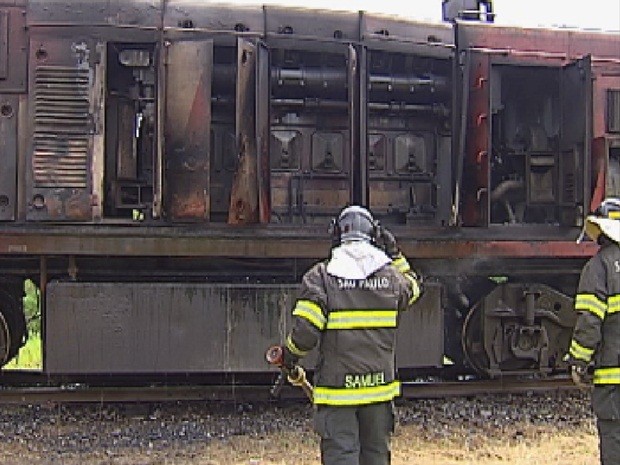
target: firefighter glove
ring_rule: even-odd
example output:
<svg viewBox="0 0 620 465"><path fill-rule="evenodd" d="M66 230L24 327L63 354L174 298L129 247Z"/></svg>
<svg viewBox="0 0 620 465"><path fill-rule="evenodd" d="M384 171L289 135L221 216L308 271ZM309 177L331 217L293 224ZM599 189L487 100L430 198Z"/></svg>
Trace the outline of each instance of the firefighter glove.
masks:
<svg viewBox="0 0 620 465"><path fill-rule="evenodd" d="M288 381L294 386L303 386L306 381L306 374L304 369L300 366L294 366L287 376Z"/></svg>
<svg viewBox="0 0 620 465"><path fill-rule="evenodd" d="M295 366L299 360L299 357L291 352L287 347L283 345L282 348L282 365L285 367L289 368Z"/></svg>
<svg viewBox="0 0 620 465"><path fill-rule="evenodd" d="M582 361L573 359L569 361L570 367L570 371L571 377L576 386L580 388L587 388L592 382L592 375L588 368L588 364Z"/></svg>
<svg viewBox="0 0 620 465"><path fill-rule="evenodd" d="M400 251L396 243L396 240L394 236L389 230L384 227L380 227L380 238L383 248L383 249L388 256L393 259L400 255Z"/></svg>

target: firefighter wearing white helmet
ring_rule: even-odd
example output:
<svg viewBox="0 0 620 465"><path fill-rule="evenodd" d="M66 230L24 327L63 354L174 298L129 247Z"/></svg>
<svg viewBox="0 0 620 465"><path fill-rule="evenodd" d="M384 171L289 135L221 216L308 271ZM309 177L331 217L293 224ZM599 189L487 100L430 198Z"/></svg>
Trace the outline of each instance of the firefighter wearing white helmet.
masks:
<svg viewBox="0 0 620 465"><path fill-rule="evenodd" d="M588 236L600 245L600 249L586 264L582 270L575 300L575 309L579 314L574 330L569 352L566 356L574 382L583 386L593 381L592 406L597 419L601 465L620 465L620 198L606 198L595 211L586 218L585 231Z"/></svg>
<svg viewBox="0 0 620 465"><path fill-rule="evenodd" d="M418 300L422 292L421 282L399 250L393 235L378 223L367 209L359 206L346 207L333 221L331 229L333 246L330 258L315 265L304 274L299 295L292 313L292 328L283 347L285 365L292 365L319 343L319 355L315 373L313 400L315 407L315 429L321 439L321 456L323 465L388 465L390 461L390 438L393 427L393 399L400 393L400 385L395 376L395 334L400 314Z"/></svg>

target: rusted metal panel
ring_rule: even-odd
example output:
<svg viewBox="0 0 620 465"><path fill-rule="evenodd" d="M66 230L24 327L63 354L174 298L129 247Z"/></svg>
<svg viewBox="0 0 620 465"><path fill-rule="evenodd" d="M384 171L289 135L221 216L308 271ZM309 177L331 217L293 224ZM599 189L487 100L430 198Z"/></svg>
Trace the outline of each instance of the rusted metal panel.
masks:
<svg viewBox="0 0 620 465"><path fill-rule="evenodd" d="M290 321L297 285L258 285L151 283L97 283L51 282L47 287L45 358L45 371L52 374L143 373L253 372L267 370L263 351L271 345L281 343L290 329ZM439 286L430 285L425 297L408 312L402 315L397 338L399 355L397 362L401 367L440 366L443 353L443 323ZM304 365L311 368L316 363L316 353L311 353L304 361Z"/></svg>
<svg viewBox="0 0 620 465"><path fill-rule="evenodd" d="M583 206L589 204L591 177L591 149L592 131L592 88L591 57L587 56L568 65L563 68L560 75L560 103L561 107L560 146L560 205L567 208L566 214L570 217L566 219L569 224L580 225L584 215Z"/></svg>
<svg viewBox="0 0 620 465"><path fill-rule="evenodd" d="M439 53L448 46L452 46L454 42L452 27L451 25L438 23L434 24L421 22L402 18L396 16L392 16L363 12L361 19L360 30L362 40L384 40L389 48L388 42L407 42L410 48L412 44L428 45L429 52L434 49Z"/></svg>
<svg viewBox="0 0 620 465"><path fill-rule="evenodd" d="M257 159L259 218L259 223L269 223L271 219L271 198L270 175L270 154L269 150L270 132L270 80L269 51L266 45L262 42L258 42L256 49L257 55L256 78L256 125L257 147Z"/></svg>
<svg viewBox="0 0 620 465"><path fill-rule="evenodd" d="M27 49L26 21L23 8L4 7L0 9L0 93L25 92L27 83L27 54L23 52Z"/></svg>
<svg viewBox="0 0 620 465"><path fill-rule="evenodd" d="M467 81L468 85L467 125L466 142L466 149L464 157L462 190L463 200L463 225L468 226L483 226L488 223L490 166L491 146L491 110L490 106L491 84L491 60L488 54L477 52L469 50L467 54L469 76Z"/></svg>
<svg viewBox="0 0 620 465"><path fill-rule="evenodd" d="M17 95L6 95L0 94L0 221L14 220L16 215L17 195L17 115L19 102Z"/></svg>
<svg viewBox="0 0 620 465"><path fill-rule="evenodd" d="M441 284L429 283L425 288L425 292L419 301L415 303L413 307L406 312L400 315L399 326L397 332L396 363L399 368L423 367L441 367L443 362L444 348L444 320L441 302Z"/></svg>
<svg viewBox="0 0 620 465"><path fill-rule="evenodd" d="M225 31L230 32L262 34L264 29L264 16L262 6L258 5L227 5L195 0L167 0L165 4L164 21L164 28L205 29L211 31Z"/></svg>
<svg viewBox="0 0 620 465"><path fill-rule="evenodd" d="M257 223L259 219L259 204L257 179L258 161L256 139L256 55L256 44L240 38L237 47L237 80L236 103L236 130L237 152L238 159L231 189L230 204L228 219L228 224L246 224Z"/></svg>
<svg viewBox="0 0 620 465"><path fill-rule="evenodd" d="M28 160L31 164L31 180L26 193L29 206L27 218L33 220L75 220L86 221L92 218L91 178L92 148L95 122L103 119L94 116L96 111L102 111L102 107L94 108L93 94L98 90L93 87L94 63L98 60L95 43L83 40L37 38L31 41L30 89L29 103L32 126L32 134Z"/></svg>
<svg viewBox="0 0 620 465"><path fill-rule="evenodd" d="M28 26L36 26L52 24L59 25L119 25L143 28L157 28L161 23L163 0L80 0L76 1L66 0L28 0Z"/></svg>
<svg viewBox="0 0 620 465"><path fill-rule="evenodd" d="M209 197L210 191L209 174L210 170L211 84L211 71L213 67L213 44L211 40L189 41L171 42L166 49L167 57L165 142L166 140L166 179L167 209L168 217L173 220L192 220L196 221L209 219L210 205Z"/></svg>
<svg viewBox="0 0 620 465"><path fill-rule="evenodd" d="M348 109L347 113L349 124L349 163L351 178L351 195L349 203L368 205L368 185L366 160L368 151L366 133L367 122L363 118L365 114L365 102L361 101L361 95L359 80L360 67L362 57L359 56L359 51L353 45L349 45L347 52L347 75ZM326 154L331 154L331 142L327 141ZM315 156L314 150L317 145L313 143L313 165Z"/></svg>
<svg viewBox="0 0 620 465"><path fill-rule="evenodd" d="M124 227L114 231L70 229L49 229L42 233L27 231L16 232L14 228L0 231L0 254L32 256L45 255L78 255L145 257L227 257L268 259L273 258L300 258L321 259L329 253L330 244L325 237L326 224L305 225L303 229L295 227L282 232L262 230L211 230L209 234L191 234L165 228L156 232L151 230L146 234L144 230L134 229L130 235ZM590 257L598 250L598 245L588 240L576 245L575 240L579 233L578 229L568 230L549 227L545 235L546 239L536 238L526 233L526 228L518 228L523 240L514 240L514 230L503 239L484 231L471 231L469 237L445 237L445 231L435 229L418 238L404 237L397 233L399 245L407 257L419 259L459 259L488 257L521 258L577 258ZM461 236L457 230L454 236Z"/></svg>
<svg viewBox="0 0 620 465"><path fill-rule="evenodd" d="M313 37L325 40L341 40L356 41L359 37L359 12L332 11L313 9L282 7L267 5L265 9L265 16L266 34L305 37Z"/></svg>
<svg viewBox="0 0 620 465"><path fill-rule="evenodd" d="M45 360L47 373L177 373L263 371L267 368L263 352L268 346L282 342L290 325L289 321L296 285L254 285L158 283L93 283L51 282L47 287Z"/></svg>
<svg viewBox="0 0 620 465"><path fill-rule="evenodd" d="M575 59L593 53L593 59L608 59L617 60L620 43L620 35L616 32L600 32L553 28L545 28L499 27L492 25L458 22L458 39L459 47L472 47L502 50L508 54L527 56L537 56L567 60Z"/></svg>
<svg viewBox="0 0 620 465"><path fill-rule="evenodd" d="M5 10L0 10L0 80L5 80L8 75L8 71L9 41L9 22L8 20L9 16L9 12Z"/></svg>

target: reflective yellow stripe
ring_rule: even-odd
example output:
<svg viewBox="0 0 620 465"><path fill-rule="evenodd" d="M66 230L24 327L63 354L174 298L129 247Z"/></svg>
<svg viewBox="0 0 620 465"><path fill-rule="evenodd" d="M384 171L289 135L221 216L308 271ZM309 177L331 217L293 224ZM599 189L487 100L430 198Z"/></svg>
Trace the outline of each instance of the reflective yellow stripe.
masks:
<svg viewBox="0 0 620 465"><path fill-rule="evenodd" d="M321 308L313 302L308 300L298 300L294 309L292 313L293 316L299 316L306 319L320 330L323 330L325 327L326 319L322 312Z"/></svg>
<svg viewBox="0 0 620 465"><path fill-rule="evenodd" d="M421 290L418 282L416 278L415 278L409 274L405 274L405 277L410 281L412 292L412 297L409 299L408 304L410 305L417 301L420 296L421 292Z"/></svg>
<svg viewBox="0 0 620 465"><path fill-rule="evenodd" d="M407 260L403 255L399 255L397 258L393 259L392 264L399 271L402 273L405 273L411 270L411 268Z"/></svg>
<svg viewBox="0 0 620 465"><path fill-rule="evenodd" d="M395 328L397 321L397 310L359 310L353 311L347 310L331 311L327 322L326 329L351 329L374 328Z"/></svg>
<svg viewBox="0 0 620 465"><path fill-rule="evenodd" d="M590 312L601 319L604 319L607 308L606 303L597 298L594 294L577 294L575 302L575 311L586 311Z"/></svg>
<svg viewBox="0 0 620 465"><path fill-rule="evenodd" d="M299 357L303 357L309 352L300 349L296 346L291 337L291 335L290 334L287 338L286 343L286 347L295 355Z"/></svg>
<svg viewBox="0 0 620 465"><path fill-rule="evenodd" d="M582 360L586 362L590 361L594 353L594 349L590 349L581 345L576 341L572 340L569 352L571 356L579 360Z"/></svg>
<svg viewBox="0 0 620 465"><path fill-rule="evenodd" d="M313 394L315 404L331 405L338 406L361 405L389 401L400 395L400 381L394 381L388 384L378 386L358 388L338 388L315 386Z"/></svg>
<svg viewBox="0 0 620 465"><path fill-rule="evenodd" d="M615 367L613 368L599 368L595 369L594 376L593 384L620 384L620 368Z"/></svg>
<svg viewBox="0 0 620 465"><path fill-rule="evenodd" d="M608 304L607 302L608 307L607 312L610 313L620 312L620 295L613 295L615 296L610 296L608 299Z"/></svg>

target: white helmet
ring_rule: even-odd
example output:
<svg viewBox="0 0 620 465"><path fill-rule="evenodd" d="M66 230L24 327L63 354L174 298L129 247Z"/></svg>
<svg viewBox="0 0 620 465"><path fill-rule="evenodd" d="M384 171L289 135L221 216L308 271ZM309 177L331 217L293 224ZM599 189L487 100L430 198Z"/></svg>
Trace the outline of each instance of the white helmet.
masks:
<svg viewBox="0 0 620 465"><path fill-rule="evenodd" d="M597 241L602 233L612 241L620 244L620 198L609 197L605 199L595 211L586 217L585 232L592 240Z"/></svg>

